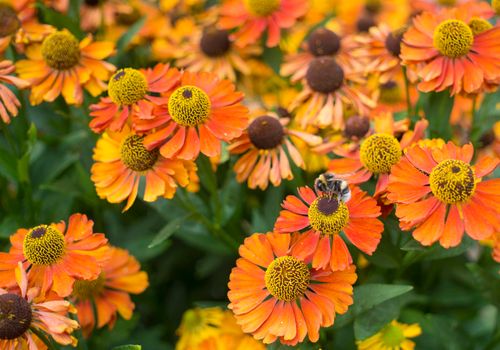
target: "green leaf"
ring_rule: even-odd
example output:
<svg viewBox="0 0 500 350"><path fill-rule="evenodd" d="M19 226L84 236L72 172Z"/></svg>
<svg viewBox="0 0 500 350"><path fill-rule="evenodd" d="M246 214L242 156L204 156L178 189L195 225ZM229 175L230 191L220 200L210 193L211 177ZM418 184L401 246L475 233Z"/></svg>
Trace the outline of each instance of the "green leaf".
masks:
<svg viewBox="0 0 500 350"><path fill-rule="evenodd" d="M130 27L128 31L123 34L120 38L117 43L117 50L118 54L110 59L110 62L115 64L120 61L123 56L127 55L127 47L134 37L140 30L145 23L146 17L142 17Z"/></svg>
<svg viewBox="0 0 500 350"><path fill-rule="evenodd" d="M452 130L449 121L454 102L454 98L450 96L450 92L448 90L441 92L435 92L423 94L420 94L420 102L422 103L425 115L429 122L430 137L439 137L445 140L450 140L452 136Z"/></svg>
<svg viewBox="0 0 500 350"><path fill-rule="evenodd" d="M393 299L385 301L372 309L362 314L360 317L356 317L354 324L355 339L359 340L366 339L382 329L382 328L393 320L398 318L402 304L402 299L397 297Z"/></svg>
<svg viewBox="0 0 500 350"><path fill-rule="evenodd" d="M355 315L358 316L363 313L384 302L385 301L407 293L413 289L413 286L407 285L372 284L365 284L354 289L354 301L353 310Z"/></svg>
<svg viewBox="0 0 500 350"><path fill-rule="evenodd" d="M9 153L8 154L6 149L0 149L0 175L1 175L7 178L12 181L16 182L17 180L17 160L15 156Z"/></svg>
<svg viewBox="0 0 500 350"><path fill-rule="evenodd" d="M481 103L481 107L475 113L470 138L475 146L479 146L481 138L485 133L492 131L493 124L500 119L500 110L496 107L500 102L500 93L496 92L491 94L486 94L482 102Z"/></svg>
<svg viewBox="0 0 500 350"><path fill-rule="evenodd" d="M37 135L37 130L35 124L31 123L27 133L26 149L22 157L18 160L17 165L18 178L20 183L30 183L29 170L29 165L31 154L31 152L36 141Z"/></svg>
<svg viewBox="0 0 500 350"><path fill-rule="evenodd" d="M43 19L43 23L49 23L56 27L60 30L67 29L74 35L81 40L86 34L80 29L80 24L70 16L65 15L47 7L41 2L37 2L36 6L39 8L41 14Z"/></svg>
<svg viewBox="0 0 500 350"><path fill-rule="evenodd" d="M142 348L142 346L140 345L121 345L123 346L118 346L113 348L112 350L141 350Z"/></svg>
<svg viewBox="0 0 500 350"><path fill-rule="evenodd" d="M157 246L162 243L169 238L181 227L182 223L186 221L192 214L189 214L182 217L175 219L171 221L161 229L159 233L156 235L148 246L148 248L152 248Z"/></svg>

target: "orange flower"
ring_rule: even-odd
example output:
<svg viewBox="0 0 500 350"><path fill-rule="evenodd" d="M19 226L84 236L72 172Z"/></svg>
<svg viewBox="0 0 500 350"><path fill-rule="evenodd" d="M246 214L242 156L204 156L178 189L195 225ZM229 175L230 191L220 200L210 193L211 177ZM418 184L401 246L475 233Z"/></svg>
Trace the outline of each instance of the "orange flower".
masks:
<svg viewBox="0 0 500 350"><path fill-rule="evenodd" d="M470 165L474 150L471 144L459 147L449 142L442 147L428 147L417 145L408 149L405 155L398 164L393 167L388 186L388 198L397 204L396 214L400 219L400 225L402 229L407 230L414 228L413 237L423 245L430 245L439 240L440 244L446 248L457 246L461 241L464 231L472 238L478 240L487 238L500 230L500 179L495 179L483 181L483 177L494 171L500 160L485 157L478 161L474 167Z"/></svg>
<svg viewBox="0 0 500 350"><path fill-rule="evenodd" d="M45 345L37 335L41 333L49 336L59 344L77 346L77 339L71 335L73 331L79 328L78 322L68 317L68 313L76 313L74 307L67 301L53 294L48 295L40 294L39 287L30 287L26 272L20 261L15 268L15 276L17 285L12 289L6 290L0 289L0 323L0 349L5 350L17 350L21 349L30 350L46 349Z"/></svg>
<svg viewBox="0 0 500 350"><path fill-rule="evenodd" d="M377 104L360 90L360 85L366 83L362 71L353 71L336 62L334 58L329 56L321 56L315 58L309 63L305 77L302 83L304 87L302 91L296 97L290 106L290 110L298 109L297 114L297 120L303 127L310 125L321 127L331 127L338 130L344 128L344 111L346 107L352 107L354 111L361 115L367 115L370 109L375 107Z"/></svg>
<svg viewBox="0 0 500 350"><path fill-rule="evenodd" d="M31 105L36 105L44 101L53 102L61 93L67 103L79 105L83 100L83 89L87 90L91 95L96 96L106 89L105 83L115 69L113 65L102 60L110 56L114 51L114 44L110 42L92 42L92 38L88 36L80 42L68 31L64 30L52 33L44 39L41 45L37 44L30 45L26 50L27 60L21 60L16 63L17 70L20 77L29 81L32 85L30 99Z"/></svg>
<svg viewBox="0 0 500 350"><path fill-rule="evenodd" d="M267 188L269 181L275 186L279 186L282 179L293 180L293 175L290 167L289 156L299 168L305 169L305 164L300 154L289 136L294 136L304 141L309 145L318 145L322 141L321 137L298 131L286 128L290 118L279 118L275 116L265 115L256 118L250 123L246 131L227 148L233 154L243 154L235 164L234 169L237 175L236 179L239 183L248 180L249 188L254 189L258 187L263 190ZM289 157L285 151L287 149Z"/></svg>
<svg viewBox="0 0 500 350"><path fill-rule="evenodd" d="M353 302L352 295L353 290L352 286L357 278L354 265L347 266L344 271L318 270L310 267L311 259L290 249L294 239L290 234L267 233L269 234L255 234L247 238L239 249L240 257L230 275L228 298L231 303L227 306L234 312L237 322L246 333L252 333L255 339L262 339L264 343L271 343L277 340L284 344L293 345L303 341L307 335L310 341L315 342L319 339L319 328L333 325L336 314L343 314Z"/></svg>
<svg viewBox="0 0 500 350"><path fill-rule="evenodd" d="M86 281L82 280L76 281L71 297L78 312L78 319L81 325L84 336L89 337L96 324L96 315L94 315L94 304L97 315L97 327L100 328L108 325L110 330L113 328L117 317L118 312L126 321L131 319L135 305L131 300L129 293L136 294L142 293L148 286L148 277L146 272L140 270L140 265L138 261L125 250L120 248L110 247L106 253L109 258L108 263L104 265L101 274L95 279Z"/></svg>
<svg viewBox="0 0 500 350"><path fill-rule="evenodd" d="M334 32L326 28L321 27L313 31L308 37L307 41L302 44L303 52L286 56L283 64L280 70L280 74L284 76L290 76L291 82L296 82L305 78L310 64L316 57L326 56L334 58L342 67L352 71L361 71L366 66L352 55L354 50L359 46L352 35L341 37Z"/></svg>
<svg viewBox="0 0 500 350"><path fill-rule="evenodd" d="M228 29L239 28L234 35L236 45L243 47L257 42L262 36L267 28L267 35L266 46L271 47L278 45L280 38L280 28L291 28L296 22L296 19L306 14L309 2L301 0L227 0L221 5L219 25L222 29Z"/></svg>
<svg viewBox="0 0 500 350"><path fill-rule="evenodd" d="M236 81L236 71L246 74L250 74L250 68L247 62L249 56L258 56L261 52L260 47L254 45L241 48L235 46L234 41L226 30L219 30L209 27L202 30L199 29L190 36L190 40L185 44L175 48L175 54L177 58L176 65L179 67L184 67L193 72L210 72L215 73L222 79L226 78L234 82Z"/></svg>
<svg viewBox="0 0 500 350"><path fill-rule="evenodd" d="M91 178L95 185L97 193L100 198L106 199L111 203L119 203L127 199L127 203L123 211L128 210L136 199L141 178L145 177L146 182L143 196L144 200L150 202L154 201L160 196L171 199L174 195L178 185L185 187L189 182L188 170L185 161L166 159L159 154L158 150L148 151L143 144L144 137L137 135L127 125L119 132L107 131L99 139L95 148L93 158L96 162L91 169Z"/></svg>
<svg viewBox="0 0 500 350"><path fill-rule="evenodd" d="M422 79L417 88L423 92L440 91L450 88L452 95L463 92L468 93L478 93L486 85L497 84L500 76L500 63L498 59L500 52L500 27L492 27L481 15L483 11L481 6L488 6L484 1L481 5L473 3L449 10L443 10L438 13L425 12L413 19L413 24L404 35L401 47L401 57L404 64L417 64L418 76ZM480 22L482 26L475 23ZM494 13L490 9L490 14Z"/></svg>
<svg viewBox="0 0 500 350"><path fill-rule="evenodd" d="M108 85L108 97L101 98L100 102L90 106L92 120L89 124L90 128L95 132L100 133L108 128L112 131L121 131L126 122L136 115L141 115L148 119L152 118L153 109L158 105L162 103L166 103L167 99L157 96L157 95L170 89L179 82L181 74L176 68L169 69L169 65L160 63L153 68L142 69L138 70L131 68L120 69L112 76Z"/></svg>
<svg viewBox="0 0 500 350"><path fill-rule="evenodd" d="M6 124L10 123L10 116L15 117L18 113L18 108L21 105L15 94L8 88L4 85L0 83L0 117ZM12 61L4 60L0 62L0 82L4 82L15 86L20 89L28 88L29 82L15 77L10 75L9 74L15 71L15 67L13 66Z"/></svg>
<svg viewBox="0 0 500 350"><path fill-rule="evenodd" d="M357 187L351 187L351 199L346 203L342 201L338 201L336 197L331 198L323 193L316 193L308 187L299 187L298 191L300 198L292 195L287 196L282 205L283 209L275 224L275 232L286 233L306 230L292 247L291 252L298 257L304 258L312 256L312 267L318 269L325 269L329 267L334 271L340 271L349 268L353 261L348 249L340 234L342 230L350 242L365 253L371 255L376 249L380 240L384 225L377 218L381 213L376 201Z"/></svg>
<svg viewBox="0 0 500 350"><path fill-rule="evenodd" d="M155 114L154 118L147 118L139 116L134 122L135 129L139 132L152 132L145 137L144 142L146 148L150 150L160 146L160 154L166 158L176 157L181 159L190 160L196 159L200 152L210 157L218 156L221 151L221 141L229 141L240 136L248 121L248 109L240 103L243 98L243 93L235 91L235 85L228 80L220 80L216 74L204 72L194 73L186 71L182 75L180 85L165 94L169 104L164 106L163 111Z"/></svg>
<svg viewBox="0 0 500 350"><path fill-rule="evenodd" d="M90 280L96 278L101 273L101 266L104 261L98 248L106 245L107 240L103 234L94 234L92 230L93 222L82 214L74 214L70 216L67 231L65 221L48 225L39 225L30 229L19 228L10 238L12 246L9 253L0 253L0 282L2 286L12 285L14 278L14 271L18 262L23 262L24 269L29 270L28 277L36 286L40 287L42 293L52 290L62 297L68 296L72 290L75 280L80 279Z"/></svg>
<svg viewBox="0 0 500 350"><path fill-rule="evenodd" d="M349 152L345 152L339 147L333 149L333 152L346 158L333 159L328 166L329 170L339 175L345 176L350 183L357 184L363 183L369 180L373 176L377 174L378 178L374 196L378 196L385 192L387 185L391 168L395 164L399 161L405 148L424 137L424 133L428 123L424 118L415 124L414 131L407 129L408 120L395 122L391 113L383 113L375 118L374 132L364 137L357 143L360 146ZM402 138L399 140L395 137L397 136ZM355 124L352 129L357 129ZM381 148L385 151L380 152Z"/></svg>

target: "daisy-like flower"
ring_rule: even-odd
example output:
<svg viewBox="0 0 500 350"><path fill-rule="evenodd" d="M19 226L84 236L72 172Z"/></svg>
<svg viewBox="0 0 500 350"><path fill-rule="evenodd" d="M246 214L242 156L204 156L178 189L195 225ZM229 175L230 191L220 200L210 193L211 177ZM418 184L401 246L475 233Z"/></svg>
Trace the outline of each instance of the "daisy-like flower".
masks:
<svg viewBox="0 0 500 350"><path fill-rule="evenodd" d="M92 42L92 38L88 36L80 42L67 30L54 32L46 37L41 45L37 44L30 45L26 51L27 59L16 62L16 67L20 78L28 80L32 84L30 98L31 105L37 105L43 101L52 102L61 94L67 103L79 105L83 100L83 89L87 90L91 95L96 96L106 89L106 82L116 68L111 64L102 60L114 53L114 44L110 42Z"/></svg>
<svg viewBox="0 0 500 350"><path fill-rule="evenodd" d="M423 245L430 245L437 241L445 248L457 246L461 242L464 231L472 238L478 240L486 239L500 230L500 190L500 178L483 181L483 177L494 171L499 163L498 159L484 157L473 166L470 164L474 151L473 146L469 144L459 147L449 141L444 147L428 147L416 145L408 149L398 164L392 168L388 186L388 198L397 204L396 213L400 220L400 227L405 230L414 228L413 237Z"/></svg>
<svg viewBox="0 0 500 350"><path fill-rule="evenodd" d="M234 312L237 322L242 328L244 332L253 334L254 338L261 339L267 344L279 340L282 344L295 345L308 337L311 342L316 342L319 338L319 327L328 327L333 324L336 314L343 314L353 302L352 295L353 290L352 286L357 278L354 265L347 266L344 271L318 270L311 267L311 257L299 254L291 247L295 238L289 234L270 233L266 234L255 234L245 239L239 250L240 257L230 275L228 298L230 302L229 307Z"/></svg>
<svg viewBox="0 0 500 350"><path fill-rule="evenodd" d="M358 46L353 36L347 36L341 37L331 30L322 27L314 30L302 45L303 51L295 54L287 55L280 70L280 75L289 76L292 82L296 82L301 80L306 76L308 69L310 63L317 57L325 56L332 57L342 66L352 71L359 71L364 69L364 65L351 54Z"/></svg>
<svg viewBox="0 0 500 350"><path fill-rule="evenodd" d="M481 10L477 8L475 2L465 6L448 10L444 10L437 13L425 12L415 18L412 25L404 35L401 47L401 57L404 64L417 65L417 72L421 81L418 85L419 90L424 92L445 90L449 88L452 95L463 92L468 93L478 93L487 84L496 84L500 76L500 63L498 59L500 52L500 42L497 38L500 34L500 27L495 27L477 32L478 25L472 22ZM479 16L479 21L485 25L485 19Z"/></svg>
<svg viewBox="0 0 500 350"><path fill-rule="evenodd" d="M120 132L107 131L99 139L94 150L93 158L95 162L91 169L91 178L95 185L98 196L112 203L119 203L128 200L123 211L128 210L134 202L138 194L140 179L145 176L145 186L143 200L150 202L154 201L160 196L171 199L174 195L178 186L186 187L189 182L188 169L186 165L187 161L164 158L157 149L148 152L144 145L144 136L137 135L126 124Z"/></svg>
<svg viewBox="0 0 500 350"><path fill-rule="evenodd" d="M237 175L236 179L239 183L248 180L249 188L254 189L258 187L264 191L270 182L275 186L279 186L282 179L292 180L293 176L290 166L289 156L298 167L305 169L305 164L300 154L294 144L290 136L298 138L302 140L311 146L319 145L322 141L321 137L295 130L290 129L285 126L289 123L289 118L279 118L275 116L267 115L257 117L251 121L246 131L228 147L229 153L242 155L235 164L234 169ZM289 157L284 149L288 151Z"/></svg>
<svg viewBox="0 0 500 350"><path fill-rule="evenodd" d="M9 253L0 253L0 282L2 286L8 286L14 279L14 271L18 262L22 262L24 267L28 272L29 279L36 285L40 287L42 293L52 290L62 297L66 297L71 293L75 280L80 279L90 280L96 278L101 273L101 266L105 260L102 257L99 248L108 244L104 234L93 233L93 221L82 214L72 214L69 219L67 229L64 221L47 225L42 224L30 229L19 228L10 238L12 246Z"/></svg>
<svg viewBox="0 0 500 350"><path fill-rule="evenodd" d="M359 184L367 181L373 176L378 176L375 192L375 197L386 191L388 181L391 167L399 161L405 148L424 137L424 133L428 125L427 120L423 119L419 121L415 124L414 130L405 130L401 128L401 122L395 122L391 113L384 113L374 118L374 132L364 137L357 143L359 147L348 153L342 152L338 147L332 151L345 158L340 158L331 160L328 168L336 174L344 176L350 183ZM360 127L356 125L352 125L348 130L352 129L352 133L356 134L360 129L365 130L365 124ZM399 141L396 136L400 137Z"/></svg>
<svg viewBox="0 0 500 350"><path fill-rule="evenodd" d="M290 28L295 24L297 19L305 14L308 8L308 2L301 0L226 0L221 6L220 13L221 17L218 23L221 29L230 29L237 28L235 35L235 44L242 47L255 43L261 38L267 28L267 35L266 46L271 47L278 45L280 38L280 32L282 28Z"/></svg>
<svg viewBox="0 0 500 350"><path fill-rule="evenodd" d="M15 67L12 62L7 60L2 60L4 61L0 61L0 117L4 123L10 123L10 116L15 117L18 113L18 109L21 105L15 94L8 88L3 83L9 84L21 89L27 88L30 84L26 81L10 75L12 73L15 71Z"/></svg>
<svg viewBox="0 0 500 350"><path fill-rule="evenodd" d="M236 73L237 71L243 74L250 74L250 68L246 61L249 56L255 56L261 53L260 47L253 45L241 48L234 45L234 40L230 38L229 32L225 30L219 30L212 27L208 27L203 29L199 29L191 36L189 41L174 50L177 58L176 65L179 67L184 67L193 72L210 72L215 73L222 79L226 78L232 81L236 81Z"/></svg>
<svg viewBox="0 0 500 350"><path fill-rule="evenodd" d="M368 35L359 35L355 38L360 47L354 55L363 60L366 64L364 69L367 74L377 73L380 83L384 84L391 80L394 80L395 76L401 72L400 58L399 57L401 51L400 46L404 31L404 27L393 32L387 24L383 23L375 27L370 27Z"/></svg>
<svg viewBox="0 0 500 350"><path fill-rule="evenodd" d="M413 324L408 324L400 323L395 320L388 324L375 334L368 338L361 341L356 341L358 350L413 350L415 346L415 343L407 338L414 338L420 335L422 331L420 327L417 323Z"/></svg>
<svg viewBox="0 0 500 350"><path fill-rule="evenodd" d="M257 350L266 350L263 344L241 330L241 327L237 325L233 312L216 307L212 308L198 308L187 310L183 315L181 323L177 331L179 339L176 345L176 350L204 350L208 349L227 350L244 350L248 349Z"/></svg>
<svg viewBox="0 0 500 350"><path fill-rule="evenodd" d="M367 115L370 109L376 106L375 101L368 97L359 89L360 85L365 84L366 82L361 71L352 71L337 63L333 57L327 56L322 56L314 58L309 64L303 83L304 88L297 96L292 103L290 107L291 110L299 108L297 112L297 118L303 127L310 125L321 127L331 127L334 129L344 129L344 109L351 106L355 111L361 115Z"/></svg>
<svg viewBox="0 0 500 350"><path fill-rule="evenodd" d="M176 68L169 69L169 65L159 63L154 68L140 69L129 68L119 69L111 78L108 85L108 97L102 97L99 103L90 106L91 111L90 115L93 119L89 123L90 128L95 132L100 133L109 128L113 132L121 131L127 121L132 119L135 115L141 115L148 119L152 118L153 109L160 104L166 103L167 99L159 96L159 94L167 91L179 83L181 74Z"/></svg>
<svg viewBox="0 0 500 350"><path fill-rule="evenodd" d="M376 249L380 240L383 229L383 223L377 219L381 213L380 208L375 200L357 187L351 187L351 199L346 203L324 193L317 193L307 186L298 188L300 198L293 195L288 195L282 204L283 209L276 221L274 231L282 233L289 233L299 231L304 232L292 247L292 253L299 257L312 256L312 267L318 269L325 269L329 267L334 271L347 270L353 262L351 255L340 233L343 232L351 243L366 254L371 255Z"/></svg>
<svg viewBox="0 0 500 350"><path fill-rule="evenodd" d="M85 337L89 337L96 324L96 317L98 329L108 324L110 330L113 328L117 318L117 312L126 320L131 319L135 306L130 297L130 294L141 294L148 286L148 277L146 272L140 270L140 265L138 261L125 250L120 248L110 247L107 253L109 260L103 267L102 271L96 279L92 280L82 280L76 281L70 298L73 301L78 312L78 319ZM95 309L97 315L93 314Z"/></svg>
<svg viewBox="0 0 500 350"><path fill-rule="evenodd" d="M200 152L209 157L214 157L220 154L222 141L228 142L241 135L248 122L248 110L241 102L244 94L235 90L235 85L228 80L220 80L216 74L205 72L195 73L184 71L179 85L169 91L163 96L169 100L162 113L158 113L152 118L142 118L138 116L134 123L135 129L139 132L148 132L143 142L148 150L159 148L160 154L166 158L176 157L180 159L193 160L197 158Z"/></svg>
<svg viewBox="0 0 500 350"><path fill-rule="evenodd" d="M77 346L77 339L71 335L79 326L78 322L68 317L68 313L76 313L74 307L67 301L56 296L52 292L49 296L41 293L39 287L32 287L21 262L15 267L16 285L11 289L0 289L0 349L5 350L17 350L22 349L31 350L46 349L45 343L36 335L40 333L49 336L59 344Z"/></svg>

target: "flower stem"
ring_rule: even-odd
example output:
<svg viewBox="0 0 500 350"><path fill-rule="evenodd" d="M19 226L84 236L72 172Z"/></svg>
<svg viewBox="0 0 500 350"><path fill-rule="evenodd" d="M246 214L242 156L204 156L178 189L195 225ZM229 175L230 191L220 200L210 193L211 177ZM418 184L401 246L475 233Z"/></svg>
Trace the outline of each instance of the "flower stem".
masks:
<svg viewBox="0 0 500 350"><path fill-rule="evenodd" d="M60 348L54 345L54 343L47 338L43 332L35 328L30 328L31 331L47 346L48 350L60 350Z"/></svg>

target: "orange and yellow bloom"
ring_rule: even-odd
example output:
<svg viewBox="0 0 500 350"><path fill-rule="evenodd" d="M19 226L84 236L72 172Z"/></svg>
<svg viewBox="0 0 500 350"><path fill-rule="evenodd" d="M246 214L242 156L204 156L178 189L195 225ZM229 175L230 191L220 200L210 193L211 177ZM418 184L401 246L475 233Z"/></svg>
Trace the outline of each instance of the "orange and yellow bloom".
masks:
<svg viewBox="0 0 500 350"><path fill-rule="evenodd" d="M416 145L408 149L398 164L392 168L388 186L388 198L397 204L396 213L400 220L400 227L405 230L413 229L413 237L423 245L430 245L437 241L445 248L457 246L461 242L464 231L473 239L480 240L488 238L500 230L500 218L497 214L500 210L500 179L483 180L483 177L493 172L499 163L498 159L483 157L473 167L470 163L475 149L470 143L460 147L449 142L442 147L428 147Z"/></svg>
<svg viewBox="0 0 500 350"><path fill-rule="evenodd" d="M377 333L361 341L357 341L357 346L358 350L413 350L415 347L415 343L407 338L414 338L420 335L422 331L420 327L417 323L413 324L404 324L394 320L385 326Z"/></svg>
<svg viewBox="0 0 500 350"><path fill-rule="evenodd" d="M116 321L118 312L125 320L130 320L132 316L135 306L131 299L129 294L141 294L148 286L148 276L145 272L140 270L140 265L138 261L125 250L120 248L110 247L107 253L108 257L108 262L103 267L101 274L95 280L82 280L76 281L71 297L78 312L78 318L84 334L87 338L90 335L96 324L96 318L98 329L107 325L112 329ZM94 313L94 306L95 304L96 316Z"/></svg>
<svg viewBox="0 0 500 350"><path fill-rule="evenodd" d="M230 301L229 307L235 315L237 322L246 333L252 333L255 339L260 339L267 344L279 340L282 344L293 345L304 340L307 335L311 342L319 341L319 327L328 327L333 324L336 314L343 314L353 302L352 295L353 290L352 286L357 278L354 265L347 266L344 271L318 270L310 267L312 256L297 255L292 248L294 239L291 234L268 233L266 234L255 234L245 240L239 249L240 256L230 276L228 297Z"/></svg>
<svg viewBox="0 0 500 350"><path fill-rule="evenodd" d="M275 222L275 232L288 233L299 231L304 232L291 248L291 252L300 258L312 257L312 267L318 269L325 269L330 268L334 271L341 271L349 268L353 261L350 253L340 233L343 231L350 242L364 253L371 255L376 249L380 241L383 228L382 222L377 219L381 213L380 208L375 200L369 196L363 191L356 187L351 187L351 198L347 203L323 193L317 193L308 187L300 187L298 191L300 198L292 195L287 196L282 205L283 209Z"/></svg>
<svg viewBox="0 0 500 350"><path fill-rule="evenodd" d="M10 74L15 71L15 68L11 61L5 60L0 61L0 117L4 123L10 123L10 118L17 116L19 109L21 105L19 101L13 92L2 83L13 85L18 88L21 89L27 88L30 84L26 81L18 78L11 75Z"/></svg>
<svg viewBox="0 0 500 350"><path fill-rule="evenodd" d="M188 168L185 161L174 159L167 159L162 156L157 149L149 151L145 148L144 137L136 134L126 125L120 132L106 131L98 141L93 156L95 163L91 169L91 178L95 185L98 196L112 203L119 203L128 200L123 210L128 210L134 202L138 194L140 179L145 176L146 183L143 197L145 201L151 202L156 200L160 196L171 199L174 195L178 186L186 187L189 183L189 177Z"/></svg>
<svg viewBox="0 0 500 350"><path fill-rule="evenodd" d="M13 284L15 271L18 262L22 262L24 267L28 272L28 277L44 294L50 290L65 298L72 292L73 285L78 279L90 280L94 279L100 274L102 265L105 261L100 248L108 244L104 234L93 233L93 221L82 214L72 214L70 218L67 227L64 221L47 225L42 224L30 229L19 228L10 238L12 246L9 253L0 253L0 280L1 286L6 287Z"/></svg>
<svg viewBox="0 0 500 350"><path fill-rule="evenodd" d="M53 102L58 96L62 95L68 104L80 105L83 101L83 90L88 91L91 95L96 96L106 89L106 82L116 68L104 60L114 53L114 46L113 42L92 42L92 38L89 36L79 42L77 38L67 30L54 32L46 37L41 44L34 44L29 46L26 51L27 59L16 62L16 67L20 78L25 79L31 83L31 90L30 101L32 105L37 105L44 101Z"/></svg>

